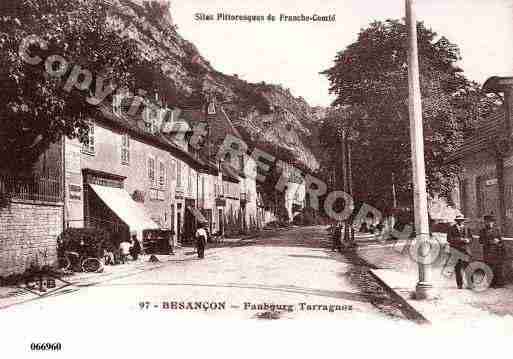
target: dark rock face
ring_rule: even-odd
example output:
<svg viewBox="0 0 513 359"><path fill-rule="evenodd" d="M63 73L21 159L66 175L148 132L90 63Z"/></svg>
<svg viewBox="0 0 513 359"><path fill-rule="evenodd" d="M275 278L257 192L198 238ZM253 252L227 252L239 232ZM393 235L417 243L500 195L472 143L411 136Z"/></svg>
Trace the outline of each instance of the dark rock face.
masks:
<svg viewBox="0 0 513 359"><path fill-rule="evenodd" d="M181 37L173 23L172 16L173 9L168 1L112 0L111 23L123 36L129 36L137 41L146 59L159 66L166 77L171 88L170 93L176 94L175 101L171 101L170 106L185 107L184 100L191 96L198 88L212 94L221 102L229 119L245 139L252 145L263 143L273 146L279 150L285 149L294 156L296 161L311 170L317 169L319 165L311 150L305 143L312 143L312 130L323 117L324 109L310 107L304 99L295 97L286 89L279 85L272 85L264 83L248 83L235 75L231 76L223 74L215 70L206 59L202 57L194 45Z"/></svg>

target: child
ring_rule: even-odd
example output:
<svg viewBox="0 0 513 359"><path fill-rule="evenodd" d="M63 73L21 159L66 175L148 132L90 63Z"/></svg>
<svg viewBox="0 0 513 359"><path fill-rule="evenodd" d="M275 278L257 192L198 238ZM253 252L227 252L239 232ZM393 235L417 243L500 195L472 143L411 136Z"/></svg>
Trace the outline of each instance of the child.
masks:
<svg viewBox="0 0 513 359"><path fill-rule="evenodd" d="M128 259L128 255L130 254L130 249L131 251L132 244L130 239L125 239L120 243L121 261L124 265L126 263Z"/></svg>

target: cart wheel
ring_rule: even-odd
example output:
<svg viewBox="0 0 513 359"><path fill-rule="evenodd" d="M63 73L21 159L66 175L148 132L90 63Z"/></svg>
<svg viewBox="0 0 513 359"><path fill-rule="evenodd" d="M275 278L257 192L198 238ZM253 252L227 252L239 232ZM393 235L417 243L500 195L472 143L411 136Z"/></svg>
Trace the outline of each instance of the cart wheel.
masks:
<svg viewBox="0 0 513 359"><path fill-rule="evenodd" d="M69 270L71 267L71 261L66 257L62 257L58 259L58 267L61 269L65 270Z"/></svg>
<svg viewBox="0 0 513 359"><path fill-rule="evenodd" d="M98 272L102 269L102 264L100 260L96 258L86 258L82 263L82 270L85 272Z"/></svg>

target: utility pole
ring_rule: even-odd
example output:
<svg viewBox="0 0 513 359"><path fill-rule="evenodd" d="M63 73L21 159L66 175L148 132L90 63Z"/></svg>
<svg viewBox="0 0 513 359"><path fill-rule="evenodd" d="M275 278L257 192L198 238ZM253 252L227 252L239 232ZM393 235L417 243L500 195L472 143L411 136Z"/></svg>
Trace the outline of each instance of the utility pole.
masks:
<svg viewBox="0 0 513 359"><path fill-rule="evenodd" d="M341 170L342 178L341 184L343 192L347 193L348 195L353 196L352 189L353 185L352 180L351 155L351 149L349 139L350 134L351 122L348 122L343 119L344 123L345 122L342 130L341 143L341 160L342 166ZM347 244L354 243L354 230L352 227L352 219L346 219L344 227L344 242Z"/></svg>
<svg viewBox="0 0 513 359"><path fill-rule="evenodd" d="M414 203L416 242L418 250L416 254L415 258L418 263L418 282L416 286L416 299L427 299L433 296L433 287L430 281L430 263L427 263L431 249L427 202L426 181L425 170L422 108L420 86L419 66L417 36L417 23L414 2L414 0L406 0L406 20L408 31L408 72L409 94L409 111L413 177Z"/></svg>
<svg viewBox="0 0 513 359"><path fill-rule="evenodd" d="M347 169L346 173L347 177L347 193L351 196L353 196L353 191L352 170L352 152L350 138L349 140L350 134L350 127L349 127L346 132L345 140L346 146L346 163Z"/></svg>
<svg viewBox="0 0 513 359"><path fill-rule="evenodd" d="M395 175L392 171L392 191L393 203L393 207L394 209L397 208L397 197L396 192L395 179Z"/></svg>
<svg viewBox="0 0 513 359"><path fill-rule="evenodd" d="M347 179L347 162L346 158L347 156L346 149L347 151L346 142L346 132L345 127L342 131L341 142L341 157L340 161L341 165L341 173L342 177L341 184L340 182L343 191L347 193L348 192Z"/></svg>
<svg viewBox="0 0 513 359"><path fill-rule="evenodd" d="M346 174L347 178L346 180L347 184L346 193L353 197L353 191L352 168L352 155L350 138L351 132L352 122L351 120L346 131L345 142L346 163L345 164L347 167ZM355 233L354 229L352 225L352 220L347 221L351 226L347 226L349 234L348 235L354 245Z"/></svg>
<svg viewBox="0 0 513 359"><path fill-rule="evenodd" d="M341 171L342 179L341 184L343 192L348 193L347 168L347 162L346 129L344 128L342 129L341 144ZM346 246L349 242L350 238L350 233L349 228L350 220L346 218L344 228L344 242Z"/></svg>

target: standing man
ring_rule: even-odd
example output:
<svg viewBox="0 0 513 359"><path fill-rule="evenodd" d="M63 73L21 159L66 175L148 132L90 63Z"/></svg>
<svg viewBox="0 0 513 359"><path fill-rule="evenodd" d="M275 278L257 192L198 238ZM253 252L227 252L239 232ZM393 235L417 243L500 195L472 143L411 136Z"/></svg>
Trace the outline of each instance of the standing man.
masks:
<svg viewBox="0 0 513 359"><path fill-rule="evenodd" d="M204 253L208 235L203 222L199 223L198 224L198 228L195 235L197 244L197 248L198 258L203 259L204 257Z"/></svg>
<svg viewBox="0 0 513 359"><path fill-rule="evenodd" d="M471 254L469 248L468 248L472 238L470 230L464 226L464 221L467 219L461 214L456 216L455 220L455 224L450 227L447 234L447 240L452 251L457 251L459 255L454 269L456 278L456 284L459 289L463 289L463 274L469 264L469 262L461 258L463 254L469 258ZM466 279L470 280L472 279L468 278Z"/></svg>
<svg viewBox="0 0 513 359"><path fill-rule="evenodd" d="M479 242L483 247L483 258L485 263L489 266L493 273L493 277L489 287L496 288L504 286L503 268L504 247L500 231L495 226L496 221L494 215L485 215L484 220L485 224L484 228L480 231Z"/></svg>
<svg viewBox="0 0 513 359"><path fill-rule="evenodd" d="M132 235L132 239L131 241L132 245L129 250L132 257L134 261L138 260L138 257L142 251L142 249L140 243L135 234Z"/></svg>
<svg viewBox="0 0 513 359"><path fill-rule="evenodd" d="M174 235L175 233L173 229L171 228L170 230L166 230L165 233L166 240L168 245L168 249L169 255L175 255L174 250Z"/></svg>
<svg viewBox="0 0 513 359"><path fill-rule="evenodd" d="M337 222L333 228L332 233L332 251L335 251L340 248L340 242L341 238L342 228L341 222Z"/></svg>

